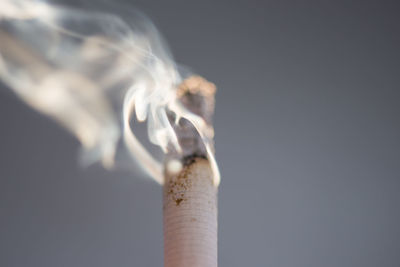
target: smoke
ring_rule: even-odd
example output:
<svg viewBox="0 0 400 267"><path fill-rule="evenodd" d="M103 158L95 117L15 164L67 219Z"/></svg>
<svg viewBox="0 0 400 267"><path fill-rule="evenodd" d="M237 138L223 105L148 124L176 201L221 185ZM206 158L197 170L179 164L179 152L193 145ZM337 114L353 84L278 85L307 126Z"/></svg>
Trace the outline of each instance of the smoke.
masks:
<svg viewBox="0 0 400 267"><path fill-rule="evenodd" d="M113 167L118 141L122 139L131 154L154 180L163 184L163 166L142 146L131 129L132 117L134 113L139 122L147 121L149 140L167 153L171 152L182 157L182 148L174 128L182 118L190 122L202 140L207 156L214 167L216 185L219 181L219 175L213 155L212 143L213 131L202 117L192 112L182 104L177 95L177 87L183 81L178 68L154 25L142 14L136 11L130 11L128 16L63 7L40 1L18 0L1 0L0 5L0 79L6 84L25 102L33 108L57 121L78 138L84 149L84 159L86 163L101 161L105 167ZM175 119L171 122L171 113Z"/></svg>

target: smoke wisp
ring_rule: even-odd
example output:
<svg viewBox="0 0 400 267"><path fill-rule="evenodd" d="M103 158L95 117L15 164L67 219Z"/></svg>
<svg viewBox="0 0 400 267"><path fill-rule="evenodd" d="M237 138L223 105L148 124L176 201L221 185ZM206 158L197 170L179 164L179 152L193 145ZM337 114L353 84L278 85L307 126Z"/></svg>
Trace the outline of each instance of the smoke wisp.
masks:
<svg viewBox="0 0 400 267"><path fill-rule="evenodd" d="M162 149L165 154L172 150L177 156L183 151L174 127L182 119L191 123L201 139L207 156L214 166L215 182L219 184L219 174L213 154L213 133L212 126L200 116L192 112L181 103L176 90L183 79L168 49L157 30L148 18L136 11L131 11L127 17L118 14L99 12L59 6L41 1L17 0L2 0L0 4L0 79L7 85L27 104L38 111L54 119L78 138L85 151L84 159L88 163L100 161L107 167L113 167L117 144L121 138L132 155L152 178L159 183L163 183L163 165L152 156L137 139L131 128L132 116L136 115L138 122L147 122L149 140ZM174 121L170 119L170 114L174 114Z"/></svg>

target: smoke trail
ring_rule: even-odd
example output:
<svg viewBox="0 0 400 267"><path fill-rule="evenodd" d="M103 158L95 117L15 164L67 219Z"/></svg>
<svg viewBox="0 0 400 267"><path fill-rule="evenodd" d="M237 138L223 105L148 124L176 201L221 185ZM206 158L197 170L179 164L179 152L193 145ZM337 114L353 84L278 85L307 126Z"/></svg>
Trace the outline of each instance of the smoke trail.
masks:
<svg viewBox="0 0 400 267"><path fill-rule="evenodd" d="M182 151L174 126L170 121L169 114L174 114L176 124L182 118L188 120L195 128L202 139L207 155L215 166L216 182L220 181L212 150L212 132L204 119L188 110L177 97L177 87L183 80L167 48L155 27L146 17L134 10L127 18L117 14L89 11L58 6L39 1L19 0L1 0L0 5L0 78L24 101L33 108L55 119L78 138L85 150L85 158L87 162L102 161L104 166L109 167L113 165L117 144L121 136L129 150L148 174L159 183L163 182L162 165L154 159L135 137L130 126L133 113L139 122L147 121L149 139L166 153L171 150L178 154Z"/></svg>

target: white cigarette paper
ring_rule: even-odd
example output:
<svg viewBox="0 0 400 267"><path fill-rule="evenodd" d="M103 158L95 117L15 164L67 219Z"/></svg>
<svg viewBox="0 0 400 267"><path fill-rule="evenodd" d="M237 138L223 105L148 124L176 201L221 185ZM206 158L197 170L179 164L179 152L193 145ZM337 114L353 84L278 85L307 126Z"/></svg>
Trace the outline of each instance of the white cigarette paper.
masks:
<svg viewBox="0 0 400 267"><path fill-rule="evenodd" d="M166 174L166 179L163 192L163 203L164 245L164 267L217 267L217 188L213 183L213 173L208 160L197 158L185 165L180 173L176 175L170 175Z"/></svg>

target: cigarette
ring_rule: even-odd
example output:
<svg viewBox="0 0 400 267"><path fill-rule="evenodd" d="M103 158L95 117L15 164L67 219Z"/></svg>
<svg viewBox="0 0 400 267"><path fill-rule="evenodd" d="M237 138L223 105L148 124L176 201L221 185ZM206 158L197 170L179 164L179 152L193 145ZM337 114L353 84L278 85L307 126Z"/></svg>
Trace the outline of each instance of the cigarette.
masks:
<svg viewBox="0 0 400 267"><path fill-rule="evenodd" d="M213 174L209 161L203 158L194 157L185 162L181 171L177 174L165 174L166 179L163 189L163 221L164 243L164 267L217 267L217 188L213 182Z"/></svg>
<svg viewBox="0 0 400 267"><path fill-rule="evenodd" d="M182 152L176 153L170 151L166 156L164 172L165 176L163 190L163 221L164 243L164 267L217 267L217 196L219 176L219 172L216 172L214 158L208 153L213 150L213 131L205 131L206 135L202 137L197 133L197 128L188 121L181 121L174 125L174 130L182 148ZM182 104L194 114L202 118L205 122L204 129L212 129L212 119L215 101L214 97L216 86L199 76L191 76L182 82L177 91L177 95ZM205 138L208 143L204 144Z"/></svg>

